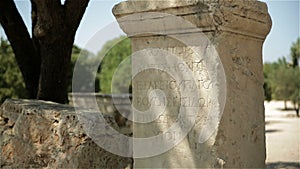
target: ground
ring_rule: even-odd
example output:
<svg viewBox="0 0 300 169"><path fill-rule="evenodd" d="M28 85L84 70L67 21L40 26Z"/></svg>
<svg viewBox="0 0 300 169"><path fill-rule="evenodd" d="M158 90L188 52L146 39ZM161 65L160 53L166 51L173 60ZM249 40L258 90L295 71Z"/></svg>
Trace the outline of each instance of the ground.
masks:
<svg viewBox="0 0 300 169"><path fill-rule="evenodd" d="M266 128L266 146L267 156L266 160L268 169L300 169L300 158L299 154L300 150L300 118L297 118L294 110L287 111L283 111L284 103L280 101L273 101L269 102L265 102ZM288 108L292 108L292 104L288 104Z"/></svg>

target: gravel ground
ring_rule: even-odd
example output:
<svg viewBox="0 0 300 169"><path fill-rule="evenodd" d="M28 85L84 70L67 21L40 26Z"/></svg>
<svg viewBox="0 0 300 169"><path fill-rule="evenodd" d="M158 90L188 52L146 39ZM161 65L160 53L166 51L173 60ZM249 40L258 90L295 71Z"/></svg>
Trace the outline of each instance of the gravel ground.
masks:
<svg viewBox="0 0 300 169"><path fill-rule="evenodd" d="M300 150L300 118L297 118L294 110L286 111L280 110L284 107L284 103L280 101L273 101L271 102L265 102L266 127L266 142L267 156L266 161L268 169L300 169L300 158L299 154ZM288 108L292 108L292 104L288 104Z"/></svg>

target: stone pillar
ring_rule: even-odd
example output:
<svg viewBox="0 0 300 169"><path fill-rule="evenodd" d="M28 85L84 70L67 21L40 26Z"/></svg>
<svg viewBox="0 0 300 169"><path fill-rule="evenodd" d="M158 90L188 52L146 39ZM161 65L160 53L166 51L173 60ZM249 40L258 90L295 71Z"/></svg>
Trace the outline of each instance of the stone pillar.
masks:
<svg viewBox="0 0 300 169"><path fill-rule="evenodd" d="M133 142L134 168L214 168L218 167L235 168L265 168L265 137L263 77L262 50L263 43L271 27L271 20L265 3L252 0L209 0L194 0L142 1L130 0L116 5L113 10L121 28L132 40L133 55L132 59L133 79L133 95L134 117L133 134L135 138L148 138L142 141Z"/></svg>

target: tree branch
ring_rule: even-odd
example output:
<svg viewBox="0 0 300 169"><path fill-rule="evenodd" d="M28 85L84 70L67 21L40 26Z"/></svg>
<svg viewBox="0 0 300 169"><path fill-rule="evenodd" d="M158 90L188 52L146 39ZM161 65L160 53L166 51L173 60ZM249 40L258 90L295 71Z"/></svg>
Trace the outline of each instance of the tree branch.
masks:
<svg viewBox="0 0 300 169"><path fill-rule="evenodd" d="M36 52L32 41L25 25L13 1L14 0L0 0L0 22L13 49L15 54L16 59L22 73L26 86L26 87L29 92L30 98L35 98L36 96L38 85L40 66L40 58Z"/></svg>
<svg viewBox="0 0 300 169"><path fill-rule="evenodd" d="M64 5L65 9L66 19L68 28L74 32L71 33L75 34L77 29L84 14L89 2L89 0L66 0Z"/></svg>
<svg viewBox="0 0 300 169"><path fill-rule="evenodd" d="M60 0L31 0L32 8L32 23L33 35L37 38L42 38L46 35L48 35L57 36L57 32L53 32L53 28L57 27L61 27L63 29L61 24L57 24L59 21L64 22L63 7L61 4Z"/></svg>

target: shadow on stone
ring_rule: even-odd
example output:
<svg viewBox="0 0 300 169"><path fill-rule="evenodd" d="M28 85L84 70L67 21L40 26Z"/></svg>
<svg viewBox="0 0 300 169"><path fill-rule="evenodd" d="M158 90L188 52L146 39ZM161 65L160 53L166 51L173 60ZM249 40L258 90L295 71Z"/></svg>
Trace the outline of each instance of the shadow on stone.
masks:
<svg viewBox="0 0 300 169"><path fill-rule="evenodd" d="M267 163L267 169L282 169L280 168L289 169L299 169L300 167L300 163L298 162L299 163L295 162L277 162L273 163Z"/></svg>
<svg viewBox="0 0 300 169"><path fill-rule="evenodd" d="M282 130L273 129L268 130L264 131L267 133L271 133L280 132Z"/></svg>

